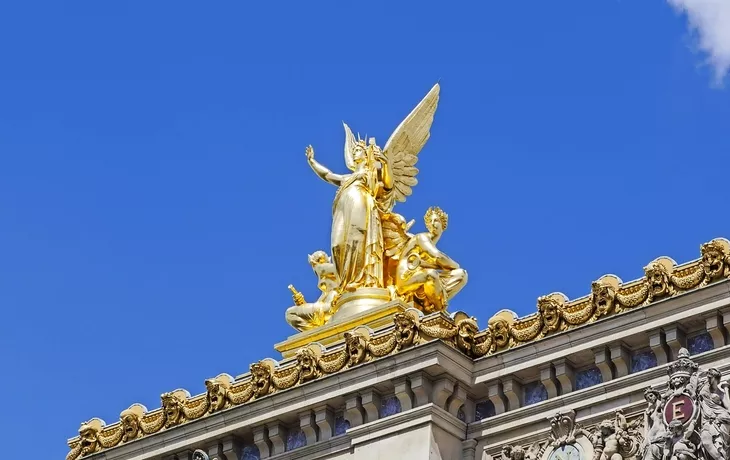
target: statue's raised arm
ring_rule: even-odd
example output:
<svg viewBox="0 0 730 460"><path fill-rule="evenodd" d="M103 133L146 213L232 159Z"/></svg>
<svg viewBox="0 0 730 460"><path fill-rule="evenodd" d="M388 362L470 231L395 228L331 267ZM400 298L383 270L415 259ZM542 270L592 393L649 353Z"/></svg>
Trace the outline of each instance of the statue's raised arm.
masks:
<svg viewBox="0 0 730 460"><path fill-rule="evenodd" d="M348 176L334 173L326 167L322 165L314 159L314 148L310 145L306 148L305 152L308 162L313 171L322 179L327 182L339 187Z"/></svg>
<svg viewBox="0 0 730 460"><path fill-rule="evenodd" d="M392 188L386 192L384 203L386 212L392 209L396 201L405 202L406 198L412 194L412 187L417 184L417 175L419 171L416 167L419 153L426 143L430 136L430 131L439 100L440 87L437 83L395 130L388 140L383 151L384 155L387 160L392 178Z"/></svg>

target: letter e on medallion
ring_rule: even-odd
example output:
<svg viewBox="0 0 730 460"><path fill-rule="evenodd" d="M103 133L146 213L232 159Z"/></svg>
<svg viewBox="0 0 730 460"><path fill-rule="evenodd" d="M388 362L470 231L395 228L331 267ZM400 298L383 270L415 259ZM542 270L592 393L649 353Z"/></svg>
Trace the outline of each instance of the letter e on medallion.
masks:
<svg viewBox="0 0 730 460"><path fill-rule="evenodd" d="M688 423L693 417L695 409L695 405L692 399L687 395L682 394L680 395L676 395L669 399L664 408L664 420L667 425L675 420L681 421L684 424Z"/></svg>

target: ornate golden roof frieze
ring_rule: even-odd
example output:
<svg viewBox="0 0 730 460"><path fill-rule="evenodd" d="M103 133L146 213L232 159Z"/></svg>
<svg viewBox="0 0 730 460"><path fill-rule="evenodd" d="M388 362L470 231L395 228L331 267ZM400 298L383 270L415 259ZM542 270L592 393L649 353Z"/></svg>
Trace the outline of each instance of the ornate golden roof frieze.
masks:
<svg viewBox="0 0 730 460"><path fill-rule="evenodd" d="M537 312L521 318L508 310L502 310L489 319L486 329L479 331L476 319L460 312L449 315L439 312L426 315L413 308L394 314L392 325L376 331L360 326L345 334L345 341L327 348L315 342L300 348L293 357L281 360L265 359L250 365L250 372L236 379L227 374L221 374L205 381L206 392L193 396L185 390L179 389L161 395L161 407L150 411L140 404L134 404L120 413L120 420L108 426L98 417L82 423L78 435L67 442L71 450L65 460L74 460L228 409L251 402L271 394L390 355L422 343L441 340L473 358L495 354L557 333L586 325L606 317L627 312L730 277L730 242L722 237L701 245L701 258L681 265L666 257L657 258L644 268L645 275L640 279L625 283L613 275L606 275L593 282L590 294L571 301L564 294L554 293L540 297L537 302Z"/></svg>

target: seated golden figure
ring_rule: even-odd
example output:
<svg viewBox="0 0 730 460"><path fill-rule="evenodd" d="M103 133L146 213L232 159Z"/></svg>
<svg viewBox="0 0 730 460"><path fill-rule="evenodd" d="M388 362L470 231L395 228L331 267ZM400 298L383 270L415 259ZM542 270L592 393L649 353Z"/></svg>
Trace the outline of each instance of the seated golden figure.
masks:
<svg viewBox="0 0 730 460"><path fill-rule="evenodd" d="M322 293L316 301L310 303L305 301L304 296L290 284L289 288L292 292L295 305L286 310L286 321L293 327L299 331L305 331L326 324L333 314L332 307L340 281L334 265L327 254L323 251L317 251L309 256L309 262L318 278L318 286Z"/></svg>
<svg viewBox="0 0 730 460"><path fill-rule="evenodd" d="M426 313L445 310L449 300L463 288L467 281L467 272L460 268L459 264L437 248L436 244L448 224L448 215L437 207L432 207L427 210L424 219L428 231L413 235L406 232L410 226L402 216L393 213L385 216L383 224L388 269L392 271L385 278L392 279L394 286L390 289L405 301L410 302Z"/></svg>

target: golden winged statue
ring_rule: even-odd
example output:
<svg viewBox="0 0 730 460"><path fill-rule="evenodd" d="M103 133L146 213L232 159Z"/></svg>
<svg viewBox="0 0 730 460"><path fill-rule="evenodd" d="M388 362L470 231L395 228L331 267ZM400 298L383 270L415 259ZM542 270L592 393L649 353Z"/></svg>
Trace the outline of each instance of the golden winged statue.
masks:
<svg viewBox="0 0 730 460"><path fill-rule="evenodd" d="M376 143L374 137L366 140L354 135L348 125L343 123L345 131L345 163L350 172L345 174L334 173L315 159L314 150L311 145L306 148L306 157L312 169L321 179L337 187L332 209L331 244L331 256L339 282L337 288L338 298L346 298L348 294L357 292L360 299L365 298L364 289L369 293L392 290L385 247L390 243L384 240L383 225L385 219L390 219L396 202L404 202L412 193L412 189L417 183L417 170L418 155L430 137L430 130L438 104L440 88L437 83L394 131L382 150ZM303 330L302 322L297 322L296 329ZM334 304L331 311L337 314Z"/></svg>

